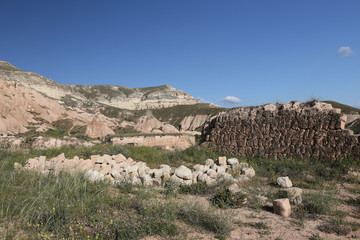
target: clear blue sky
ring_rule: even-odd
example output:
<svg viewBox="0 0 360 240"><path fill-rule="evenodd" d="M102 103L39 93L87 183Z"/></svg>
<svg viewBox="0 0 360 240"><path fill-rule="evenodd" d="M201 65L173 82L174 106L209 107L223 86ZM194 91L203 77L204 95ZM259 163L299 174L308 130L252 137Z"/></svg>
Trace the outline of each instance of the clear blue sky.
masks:
<svg viewBox="0 0 360 240"><path fill-rule="evenodd" d="M297 100L302 101L315 97L324 100L329 99L360 107L360 0L304 0L300 1L284 0L161 0L95 1L86 0L64 1L11 0L1 2L0 11L0 60L8 61L21 69L38 73L61 83L72 84L113 84L131 87L144 87L168 84L211 102L221 105L221 99L231 95L240 99L243 106L263 104L269 102ZM341 47L345 47L342 53L337 53Z"/></svg>

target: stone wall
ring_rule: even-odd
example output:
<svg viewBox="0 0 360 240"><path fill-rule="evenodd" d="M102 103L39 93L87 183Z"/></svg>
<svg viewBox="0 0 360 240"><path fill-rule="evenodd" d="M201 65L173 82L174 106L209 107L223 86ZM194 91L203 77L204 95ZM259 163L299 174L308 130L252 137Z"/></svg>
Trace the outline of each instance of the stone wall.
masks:
<svg viewBox="0 0 360 240"><path fill-rule="evenodd" d="M255 107L245 107L235 108L218 114L206 122L202 131L201 141L204 146L225 152L240 156L259 156L278 159L285 158L303 158L326 159L339 159L350 155L356 158L360 158L360 135L354 135L352 131L345 129L346 115L341 114L341 110L332 108L331 104L315 101L306 103L292 102L285 104L271 104Z"/></svg>
<svg viewBox="0 0 360 240"><path fill-rule="evenodd" d="M119 137L115 137L111 140L113 144L117 144L121 145L132 144L136 146L160 147L161 147L169 149L182 149L182 150L194 145L195 143L195 136L183 134L181 135L145 135L141 136Z"/></svg>

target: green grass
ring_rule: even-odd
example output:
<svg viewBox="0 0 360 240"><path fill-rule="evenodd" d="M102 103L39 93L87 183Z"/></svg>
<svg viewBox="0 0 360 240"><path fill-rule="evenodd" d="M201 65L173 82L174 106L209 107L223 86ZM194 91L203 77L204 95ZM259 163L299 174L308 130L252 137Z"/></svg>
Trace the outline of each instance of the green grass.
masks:
<svg viewBox="0 0 360 240"><path fill-rule="evenodd" d="M5 71L23 71L19 69L10 64L11 63L5 62L0 62L0 70Z"/></svg>
<svg viewBox="0 0 360 240"><path fill-rule="evenodd" d="M147 163L149 167L154 168L158 168L162 164L167 164L171 166L179 166L183 164L190 166L197 164L204 164L206 159L209 158L215 159L218 158L219 154L211 150L199 147L194 146L182 151L170 151L159 148L154 148L142 146L137 147L129 145L125 147L127 151L127 156L128 156L139 161L143 161Z"/></svg>
<svg viewBox="0 0 360 240"><path fill-rule="evenodd" d="M193 204L191 203L187 203L180 206L178 215L180 219L189 224L189 225L202 227L217 234L225 235L229 234L232 228L233 221L233 217L231 215L220 212L215 212L212 208L208 209L204 208L201 204L197 203Z"/></svg>
<svg viewBox="0 0 360 240"><path fill-rule="evenodd" d="M162 201L155 200L162 195L156 189L123 185L116 188L105 182L91 183L81 175L72 175L66 174L42 176L34 172L18 172L13 169L14 162L24 163L28 158L41 155L45 155L50 158L64 152L68 158L78 155L86 158L93 154L116 154L120 152L126 153L125 149L109 145L99 145L92 148L63 148L44 151L37 151L33 150L21 152L0 151L0 227L5 227L5 231L0 229L0 236L10 238L36 239L62 238L69 239L137 239L149 235L173 236L178 235L181 227L177 224L177 220L212 231L217 234L228 234L231 228L231 220L230 216L225 217L209 209L201 209L197 206L179 205L171 199ZM19 228L22 235L18 236Z"/></svg>
<svg viewBox="0 0 360 240"><path fill-rule="evenodd" d="M183 151L168 151L155 148L127 146L116 146L108 144L101 144L91 147L67 147L45 150L26 150L15 152L0 149L0 228L7 225L6 232L0 232L0 236L8 239L19 238L17 229L22 229L27 236L20 238L40 238L37 234L50 236L52 234L58 238L71 238L86 239L88 235L92 239L136 239L149 235L157 234L168 237L176 236L182 231L178 221L192 226L206 229L220 236L226 236L231 231L232 217L222 213L218 208L205 209L198 205L188 204L177 205L172 196L164 196L157 190L152 188L148 189L124 184L116 188L106 183L91 184L81 175L72 176L67 174L44 177L35 173L17 172L13 169L14 162L24 163L28 158L44 155L49 159L63 153L68 159L77 156L85 159L97 154L101 155L106 154L112 155L120 153L137 161L144 161L152 168L158 168L160 164L167 164L176 167L182 164L191 166L197 163L204 164L206 158L216 159L223 154L198 147L193 147ZM274 182L278 176L289 175L295 186L306 186L319 189L321 184L333 185L344 180L344 176L349 168L355 168L359 165L350 159L329 162L283 160L268 160L257 158L240 160L250 163L255 168L257 175L263 177L261 183L266 185ZM303 193L303 205L294 208L293 217L300 219L316 217L320 215L329 215L335 220L324 223L323 231L331 231L343 236L350 227L354 230L356 226L341 222L341 214L336 208L338 202L333 194L325 192ZM214 195L213 202L219 207L241 207L245 197L242 193L238 196L231 195L222 187L208 188L203 184L194 184L189 186L180 187L180 194L209 195ZM308 182L305 175L311 175L320 182ZM349 200L349 204L356 205L360 202L356 199ZM264 226L260 225L253 226L263 230ZM254 187L255 179L250 183Z"/></svg>

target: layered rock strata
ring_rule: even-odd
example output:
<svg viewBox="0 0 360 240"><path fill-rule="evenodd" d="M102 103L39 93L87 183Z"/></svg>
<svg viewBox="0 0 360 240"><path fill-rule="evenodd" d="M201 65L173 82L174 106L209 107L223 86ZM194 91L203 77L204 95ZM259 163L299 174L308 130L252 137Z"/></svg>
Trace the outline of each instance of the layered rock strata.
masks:
<svg viewBox="0 0 360 240"><path fill-rule="evenodd" d="M306 103L292 102L285 104L271 104L255 107L245 107L235 108L218 114L205 123L201 137L202 145L228 153L239 156L260 156L268 158L292 158L339 159L350 156L360 158L360 143L359 135L355 135L349 130L345 130L346 115L341 114L341 110L333 108L330 104L316 101Z"/></svg>

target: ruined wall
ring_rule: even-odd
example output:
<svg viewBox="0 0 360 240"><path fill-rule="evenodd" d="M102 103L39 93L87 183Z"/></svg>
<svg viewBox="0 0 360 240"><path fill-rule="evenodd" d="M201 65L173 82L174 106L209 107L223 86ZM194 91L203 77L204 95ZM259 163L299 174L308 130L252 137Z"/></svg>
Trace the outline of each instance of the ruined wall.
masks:
<svg viewBox="0 0 360 240"><path fill-rule="evenodd" d="M314 101L307 103L291 102L287 104L271 104L255 107L245 107L235 108L221 113L206 122L202 131L201 141L204 146L236 155L243 156L260 156L277 159L286 158L293 158L338 159L351 155L356 158L360 158L360 135L355 135L349 130L345 130L346 116L341 114L341 109L334 109L330 104Z"/></svg>
<svg viewBox="0 0 360 240"><path fill-rule="evenodd" d="M119 137L115 137L111 140L113 144L125 145L128 144L133 144L136 146L160 147L162 147L170 149L185 149L194 145L195 143L195 136L182 134L184 135L158 135L150 136L152 135L139 136Z"/></svg>

